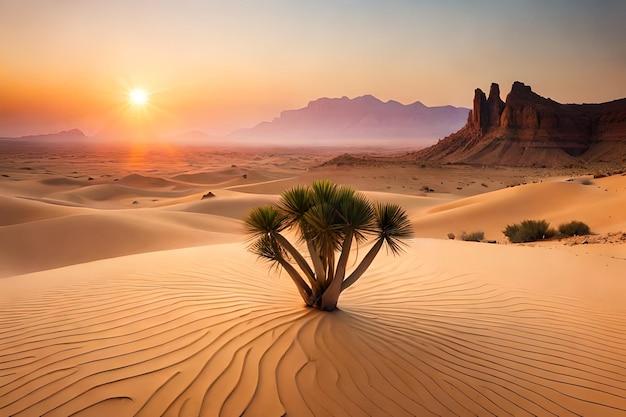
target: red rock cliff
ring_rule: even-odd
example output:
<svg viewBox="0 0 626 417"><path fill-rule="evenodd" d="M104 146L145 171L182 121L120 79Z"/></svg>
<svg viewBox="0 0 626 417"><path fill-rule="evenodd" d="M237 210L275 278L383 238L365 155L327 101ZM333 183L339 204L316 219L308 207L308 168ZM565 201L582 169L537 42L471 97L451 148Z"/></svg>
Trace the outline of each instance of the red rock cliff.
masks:
<svg viewBox="0 0 626 417"><path fill-rule="evenodd" d="M530 87L515 81L505 103L501 100L498 84L492 83L488 99L480 89L475 90L473 108L469 115L467 124L457 132L441 140L435 145L416 154L419 159L456 163L493 164L517 166L556 166L594 162L626 163L626 99L600 104L561 104L534 93Z"/></svg>

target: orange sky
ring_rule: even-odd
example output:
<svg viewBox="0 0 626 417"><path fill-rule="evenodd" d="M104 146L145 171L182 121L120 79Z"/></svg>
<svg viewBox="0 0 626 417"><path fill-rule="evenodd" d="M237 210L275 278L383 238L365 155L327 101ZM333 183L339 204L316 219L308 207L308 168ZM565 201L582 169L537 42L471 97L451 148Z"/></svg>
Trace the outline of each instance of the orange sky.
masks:
<svg viewBox="0 0 626 417"><path fill-rule="evenodd" d="M393 99L407 104L418 100L429 106L449 104L470 107L474 88L488 89L491 82L499 82L504 96L514 80L524 81L540 94L562 102L599 102L626 97L626 32L622 21L626 13L626 2L607 0L593 2L572 0L498 2L481 0L476 2L391 0L386 2L347 0L300 2L285 0L216 1L119 0L89 1L6 0L0 3L0 136L16 136L79 128L92 135L124 116L127 90L137 85L151 92L151 117L161 132L171 133L197 129L210 133L224 133L276 117L281 110L303 107L316 98L372 94L384 100Z"/></svg>

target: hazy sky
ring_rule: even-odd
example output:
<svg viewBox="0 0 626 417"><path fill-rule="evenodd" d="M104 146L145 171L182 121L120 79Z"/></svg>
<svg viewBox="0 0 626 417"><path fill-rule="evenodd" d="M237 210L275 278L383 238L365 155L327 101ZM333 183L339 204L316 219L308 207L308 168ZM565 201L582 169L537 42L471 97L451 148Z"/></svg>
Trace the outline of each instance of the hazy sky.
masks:
<svg viewBox="0 0 626 417"><path fill-rule="evenodd" d="M219 133L273 119L283 109L301 108L318 97L352 97L367 94L408 103L419 100L429 106L449 104L470 107L475 87L488 90L491 81L500 83L503 99L515 79L530 84L535 92L561 102L600 102L626 97L626 1L620 0L473 0L379 0L302 0L170 0L0 0L0 137L80 128L90 135L123 116L127 90L137 85L151 92L151 117L166 131L200 130Z"/></svg>

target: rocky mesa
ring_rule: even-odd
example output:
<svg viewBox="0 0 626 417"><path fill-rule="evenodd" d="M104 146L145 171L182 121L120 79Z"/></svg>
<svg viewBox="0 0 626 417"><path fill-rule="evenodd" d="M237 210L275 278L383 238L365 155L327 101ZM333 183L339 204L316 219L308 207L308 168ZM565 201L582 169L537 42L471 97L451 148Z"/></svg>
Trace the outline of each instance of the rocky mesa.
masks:
<svg viewBox="0 0 626 417"><path fill-rule="evenodd" d="M414 153L417 159L440 162L517 166L543 166L550 167L574 165L583 165L587 163L626 163L626 98L599 104L562 104L534 93L530 87L521 82L514 82L505 102L501 101L499 85L492 83L488 96L480 89L475 90L472 110L464 127L430 147Z"/></svg>

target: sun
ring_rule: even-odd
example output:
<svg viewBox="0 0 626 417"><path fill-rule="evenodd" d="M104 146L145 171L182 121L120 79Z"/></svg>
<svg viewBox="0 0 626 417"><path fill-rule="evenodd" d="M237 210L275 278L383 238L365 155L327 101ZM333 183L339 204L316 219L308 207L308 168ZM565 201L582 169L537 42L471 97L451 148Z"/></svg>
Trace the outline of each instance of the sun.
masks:
<svg viewBox="0 0 626 417"><path fill-rule="evenodd" d="M136 106L143 106L147 104L148 102L149 97L145 90L139 88L135 88L129 92L128 97L129 103Z"/></svg>

